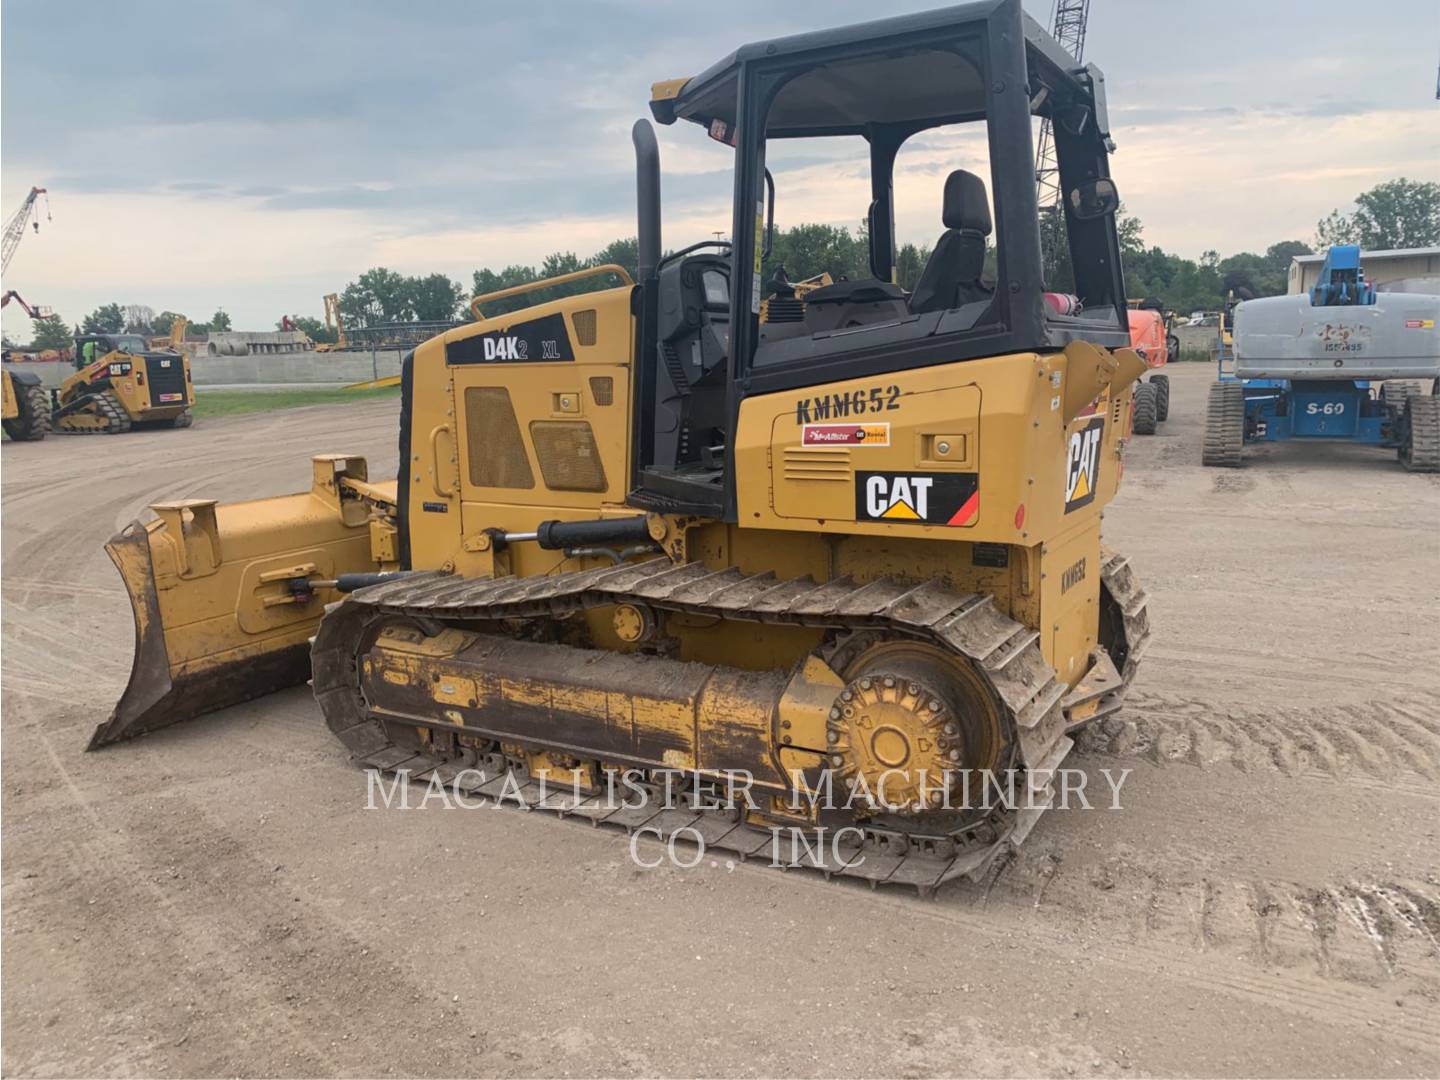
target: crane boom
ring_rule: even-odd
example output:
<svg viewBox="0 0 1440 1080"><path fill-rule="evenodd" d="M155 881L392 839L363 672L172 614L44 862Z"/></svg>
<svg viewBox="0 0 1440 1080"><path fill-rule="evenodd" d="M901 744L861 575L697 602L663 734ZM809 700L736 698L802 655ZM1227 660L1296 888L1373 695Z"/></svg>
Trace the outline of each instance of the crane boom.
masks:
<svg viewBox="0 0 1440 1080"><path fill-rule="evenodd" d="M27 303L21 295L15 290L7 290L0 298L0 308L7 306L13 298L33 321L52 317L53 312L48 306L40 305L33 306Z"/></svg>
<svg viewBox="0 0 1440 1080"><path fill-rule="evenodd" d="M46 196L46 217L50 220L48 197L48 192L46 188L32 186L24 201L7 221L3 236L3 245L0 245L0 271L6 270L23 236L38 197L42 195ZM32 224L38 233L39 224L38 220Z"/></svg>

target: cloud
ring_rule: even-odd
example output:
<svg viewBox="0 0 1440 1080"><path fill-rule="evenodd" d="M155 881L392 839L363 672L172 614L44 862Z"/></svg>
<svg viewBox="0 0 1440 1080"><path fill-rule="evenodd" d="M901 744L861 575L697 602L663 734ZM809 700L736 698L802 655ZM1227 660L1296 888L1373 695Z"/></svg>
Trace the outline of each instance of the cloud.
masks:
<svg viewBox="0 0 1440 1080"><path fill-rule="evenodd" d="M630 126L646 109L651 82L697 72L745 41L876 17L875 5L854 0L776 6L765 0L730 0L721 20L696 20L693 8L634 0L541 0L510 7L451 0L397 6L387 0L295 4L286 0L222 0L198 6L173 0L72 0L58 19L49 0L6 0L0 71L4 204L14 207L32 182L50 186L57 219L24 243L7 279L71 319L112 298L183 309L226 303L240 326L270 326L279 314L318 310L318 298L380 261L414 272L440 269L464 280L481 263L536 262L551 250L589 252L635 228ZM1355 20L1344 0L1315 0L1299 24L1289 6L1213 0L1200 19L1190 5L1109 0L1093 7L1086 56L1105 70L1118 152L1112 164L1129 209L1145 221L1147 239L1189 254L1258 246L1311 231L1314 221L1370 184L1397 174L1434 175L1433 33L1395 34L1394 26L1435 27L1433 0L1397 0L1382 20ZM730 230L731 151L683 124L661 129L667 243ZM819 220L855 228L869 203L862 165L848 149L794 145L774 157L782 221ZM984 164L983 145L927 132L902 151L896 198L900 239L931 243L939 229L939 188L949 169ZM85 58L116 67L125 77L85 77ZM883 14L923 9L940 0L896 0ZM1026 0L1031 15L1048 18L1049 0Z"/></svg>

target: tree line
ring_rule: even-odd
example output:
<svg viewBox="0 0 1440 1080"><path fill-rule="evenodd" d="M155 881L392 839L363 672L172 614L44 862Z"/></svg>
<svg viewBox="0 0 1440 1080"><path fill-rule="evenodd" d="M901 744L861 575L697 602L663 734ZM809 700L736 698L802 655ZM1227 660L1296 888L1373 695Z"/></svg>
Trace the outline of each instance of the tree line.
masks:
<svg viewBox="0 0 1440 1080"><path fill-rule="evenodd" d="M1141 221L1121 211L1118 230L1127 289L1131 297L1157 297L1167 309L1183 313L1218 308L1229 289L1246 289L1255 297L1285 293L1291 257L1339 243L1356 243L1368 251L1440 245L1440 183L1413 181L1401 177L1358 194L1350 211L1335 210L1317 223L1314 244L1292 239L1272 243L1261 252L1245 251L1222 257L1212 249L1193 261L1144 243ZM587 258L572 252L555 252L533 266L517 264L474 270L469 289L441 272L411 277L385 267L368 269L339 294L339 313L346 327L370 327L385 324L471 320L469 298L606 264L618 264L634 277L638 260L637 240L632 237L617 239ZM791 282L828 271L835 279L869 277L868 237L863 223L853 232L845 226L802 224L776 229L772 249L761 270L766 283L782 265ZM132 332L155 336L167 335L178 314L141 305L110 303L87 315L74 332ZM930 255L930 246L907 243L896 250L896 276L901 287L913 288ZM61 348L70 345L71 332L59 316L36 321L33 348ZM276 321L277 329L289 322L318 342L335 341L335 332L313 316L289 316ZM1074 286L1064 242L1053 244L1057 255L1048 286L1063 293ZM614 285L603 277L546 287L538 296L552 298ZM535 294L486 303L486 315L504 314L534 302ZM231 329L230 316L221 308L205 323L191 322L190 332L201 333ZM1062 224L1053 218L1041 222L1047 243L1057 241ZM994 248L987 255L987 271L994 276Z"/></svg>
<svg viewBox="0 0 1440 1080"><path fill-rule="evenodd" d="M1259 251L1243 251L1223 257L1212 249L1194 261L1145 243L1141 220L1122 211L1117 224L1127 289L1131 297L1157 297L1167 309L1183 313L1217 309L1230 289L1248 290L1254 297L1285 293L1291 259L1337 243L1355 243L1370 251L1440 245L1440 184L1398 178L1359 194L1348 214L1337 209L1317 223L1314 245L1298 239L1280 240ZM781 266L792 282L828 271L835 279L869 277L869 237L863 221L856 229L824 224L803 224L776 229L772 249L762 268L762 280L768 282ZM634 237L616 240L586 259L571 252L554 252L536 266L516 265L474 271L471 293L476 296L609 263L620 264L634 277L639 254ZM341 310L397 312L398 305L387 309L372 285L374 280L392 281L391 295L403 297L403 277L377 268L346 288L351 304L342 295ZM896 250L896 279L903 288L913 289L930 255L931 247L907 242ZM1059 292L1074 288L1066 245L1060 243L1048 287ZM553 285L540 295L551 298L613 285L603 278ZM502 314L534 302L534 295L486 303L486 315ZM448 318L471 318L460 283L449 281L456 299ZM987 273L995 275L994 247L987 254Z"/></svg>
<svg viewBox="0 0 1440 1080"><path fill-rule="evenodd" d="M27 349L34 351L58 350L72 347L74 338L85 334L130 333L151 337L168 336L180 314L167 310L156 313L153 308L142 304L112 303L102 305L85 316L79 324L70 327L59 315L33 320L33 337ZM231 330L231 318L223 309L217 309L208 322L189 321L187 333L204 333ZM5 347L12 347L8 340Z"/></svg>

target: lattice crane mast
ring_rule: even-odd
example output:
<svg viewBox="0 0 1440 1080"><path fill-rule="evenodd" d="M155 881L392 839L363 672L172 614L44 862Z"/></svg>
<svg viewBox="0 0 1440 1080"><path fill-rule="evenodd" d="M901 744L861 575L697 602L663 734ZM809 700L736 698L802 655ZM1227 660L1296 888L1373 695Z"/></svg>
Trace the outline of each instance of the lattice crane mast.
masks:
<svg viewBox="0 0 1440 1080"><path fill-rule="evenodd" d="M3 246L0 246L3 256L0 260L0 271L7 269L16 250L25 233L26 224L32 224L35 231L39 232L39 220L29 221L37 200L40 196L45 196L45 209L47 221L52 219L50 214L47 189L32 186L22 205L11 215L6 224L3 236Z"/></svg>
<svg viewBox="0 0 1440 1080"><path fill-rule="evenodd" d="M1060 189L1059 174L1050 119L1041 120L1036 168L1037 196L1042 224L1044 271L1048 280L1055 267L1058 245L1061 241L1060 229L1062 193ZM1054 0L1052 11L1052 32L1058 43L1074 57L1077 66L1082 64L1090 0Z"/></svg>

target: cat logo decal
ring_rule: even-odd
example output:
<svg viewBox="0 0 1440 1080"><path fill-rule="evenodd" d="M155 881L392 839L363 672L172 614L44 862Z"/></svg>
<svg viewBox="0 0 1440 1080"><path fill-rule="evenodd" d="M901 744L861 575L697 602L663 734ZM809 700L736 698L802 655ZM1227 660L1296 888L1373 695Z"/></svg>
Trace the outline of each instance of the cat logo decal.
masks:
<svg viewBox="0 0 1440 1080"><path fill-rule="evenodd" d="M1087 505L1094 500L1098 476L1101 443L1103 438L1104 416L1093 418L1084 427L1070 434L1066 462L1065 512L1068 513Z"/></svg>
<svg viewBox="0 0 1440 1080"><path fill-rule="evenodd" d="M974 524L979 512L978 473L896 473L863 471L856 474L856 520L965 526Z"/></svg>

